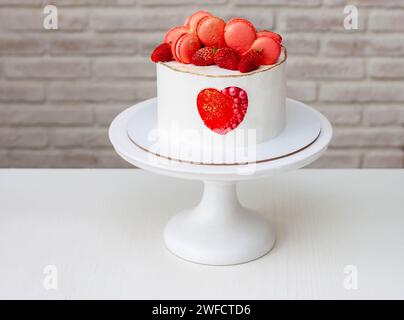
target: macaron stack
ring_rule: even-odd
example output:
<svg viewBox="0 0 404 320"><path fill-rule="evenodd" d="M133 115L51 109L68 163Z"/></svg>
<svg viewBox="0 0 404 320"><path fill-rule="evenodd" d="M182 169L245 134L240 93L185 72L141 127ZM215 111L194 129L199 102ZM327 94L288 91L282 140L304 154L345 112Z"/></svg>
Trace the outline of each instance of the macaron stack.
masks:
<svg viewBox="0 0 404 320"><path fill-rule="evenodd" d="M231 70L237 70L243 73L250 72L256 69L261 65L271 65L276 63L280 55L281 51L282 37L278 34L267 30L257 31L253 24L248 20L241 18L234 18L226 22L222 19L211 14L205 11L198 11L187 18L184 25L172 28L165 34L163 43L156 47L151 56L152 61L157 62L166 62L174 60L180 63L187 64L191 63L198 66L216 65L219 67Z"/></svg>

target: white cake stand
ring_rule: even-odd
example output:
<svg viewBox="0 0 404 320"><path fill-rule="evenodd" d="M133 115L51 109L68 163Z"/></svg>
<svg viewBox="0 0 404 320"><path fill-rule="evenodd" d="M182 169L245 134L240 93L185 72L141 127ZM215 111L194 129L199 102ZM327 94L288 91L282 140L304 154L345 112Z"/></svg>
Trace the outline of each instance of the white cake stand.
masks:
<svg viewBox="0 0 404 320"><path fill-rule="evenodd" d="M109 137L117 153L124 159L135 166L160 174L181 178L204 181L204 192L199 204L194 207L183 211L174 216L168 223L164 232L164 237L167 248L176 255L186 260L202 264L217 265L229 265L243 263L259 258L271 250L275 241L274 231L266 219L256 212L241 206L236 193L236 181L254 179L268 175L301 168L316 160L326 149L332 137L332 128L328 120L318 112L304 104L291 99L287 99L287 108L295 114L299 114L298 110L303 111L306 115L301 122L317 119L321 129L319 134L309 143L305 142L304 147L278 158L254 163L252 169L245 170L249 165L205 165L164 159L160 156L152 153L133 142L129 137L127 127L129 121L133 122L133 117L140 109L140 105L133 106L120 113L113 121L109 130ZM144 119L139 115L139 126L144 125ZM149 103L155 104L155 100L150 100Z"/></svg>

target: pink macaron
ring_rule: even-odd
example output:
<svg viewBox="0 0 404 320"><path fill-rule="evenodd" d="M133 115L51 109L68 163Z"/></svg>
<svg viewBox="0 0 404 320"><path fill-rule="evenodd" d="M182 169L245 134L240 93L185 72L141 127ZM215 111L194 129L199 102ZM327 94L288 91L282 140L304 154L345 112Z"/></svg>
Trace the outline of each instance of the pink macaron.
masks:
<svg viewBox="0 0 404 320"><path fill-rule="evenodd" d="M175 43L178 39L181 36L185 33L188 33L189 31L188 27L184 26L177 26L168 30L164 37L163 42L166 43L175 44Z"/></svg>
<svg viewBox="0 0 404 320"><path fill-rule="evenodd" d="M184 25L185 26L189 28L190 32L196 32L196 30L197 26L201 19L202 19L207 16L212 16L212 14L206 11L197 11L187 18Z"/></svg>
<svg viewBox="0 0 404 320"><path fill-rule="evenodd" d="M199 48L200 50L201 44L196 34L192 33L186 33L181 36L177 41L174 48L173 53L174 58L178 61L182 63L187 64L191 63L192 59L192 57Z"/></svg>
<svg viewBox="0 0 404 320"><path fill-rule="evenodd" d="M214 47L219 48L225 46L224 35L224 30L226 23L221 19L217 17L211 16L206 16L199 21L197 28L197 34L199 38L203 45L210 47Z"/></svg>
<svg viewBox="0 0 404 320"><path fill-rule="evenodd" d="M271 38L281 44L282 43L282 39L281 35L278 34L274 32L267 30L262 30L257 32L257 38L263 37L267 37Z"/></svg>
<svg viewBox="0 0 404 320"><path fill-rule="evenodd" d="M224 31L224 37L226 45L234 50L241 55L248 51L253 43L257 38L256 34L256 30L252 23L245 19L241 18L233 18L227 22Z"/></svg>
<svg viewBox="0 0 404 320"><path fill-rule="evenodd" d="M257 50L258 51L262 53L262 64L265 65L271 65L276 63L280 55L281 51L281 45L276 41L271 38L267 37L260 37L255 40L251 47L251 49Z"/></svg>

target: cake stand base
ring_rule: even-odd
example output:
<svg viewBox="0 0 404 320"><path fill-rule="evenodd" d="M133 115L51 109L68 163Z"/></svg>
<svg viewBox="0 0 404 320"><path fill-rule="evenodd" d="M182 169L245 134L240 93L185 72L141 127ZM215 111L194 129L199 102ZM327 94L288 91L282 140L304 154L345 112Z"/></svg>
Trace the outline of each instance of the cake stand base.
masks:
<svg viewBox="0 0 404 320"><path fill-rule="evenodd" d="M213 265L229 265L247 262L258 258L266 254L273 247L275 240L275 234L268 221L255 211L242 207L238 199L235 182L211 181L205 181L203 194L200 203L195 207L181 212L173 217L168 223L165 229L164 236L167 248L178 257L197 263Z"/></svg>

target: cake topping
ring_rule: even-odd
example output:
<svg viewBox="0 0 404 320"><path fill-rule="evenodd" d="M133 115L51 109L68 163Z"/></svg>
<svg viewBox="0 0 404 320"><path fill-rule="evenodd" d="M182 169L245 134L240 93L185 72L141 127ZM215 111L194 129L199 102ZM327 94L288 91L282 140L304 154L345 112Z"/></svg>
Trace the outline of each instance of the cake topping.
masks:
<svg viewBox="0 0 404 320"><path fill-rule="evenodd" d="M262 30L258 32L257 33L257 38L263 37L267 37L271 38L276 41L280 44L282 43L282 37L278 34L274 32L266 30Z"/></svg>
<svg viewBox="0 0 404 320"><path fill-rule="evenodd" d="M253 24L249 21L239 17L231 19L227 23L223 20L206 11L198 11L187 18L184 25L171 28L165 35L163 41L164 45L159 45L152 54L151 61L158 62L166 62L174 59L180 63L184 64L188 64L192 63L198 66L208 66L214 64L221 68L232 70L237 70L242 73L249 72L259 68L262 65L271 65L277 62L281 52L282 38L279 34L268 30L262 30L257 32ZM171 47L171 57L168 51L168 47Z"/></svg>
<svg viewBox="0 0 404 320"><path fill-rule="evenodd" d="M189 31L188 27L182 26L177 26L168 30L164 37L164 38L163 42L166 43L174 44L184 33L188 33Z"/></svg>
<svg viewBox="0 0 404 320"><path fill-rule="evenodd" d="M186 64L191 63L192 56L193 56L198 49L200 49L201 45L199 40L195 33L187 33L185 34L184 34L179 38L175 44L175 53L174 58L180 62Z"/></svg>
<svg viewBox="0 0 404 320"><path fill-rule="evenodd" d="M214 57L214 62L220 67L226 69L232 70L236 70L238 69L239 57L235 50L225 47L226 48L222 48L217 51Z"/></svg>
<svg viewBox="0 0 404 320"><path fill-rule="evenodd" d="M216 48L212 47L204 47L195 52L195 53L192 57L192 62L194 65L201 66L205 66L212 65L216 62L214 62L214 57L217 50Z"/></svg>
<svg viewBox="0 0 404 320"><path fill-rule="evenodd" d="M263 59L262 50L258 51L254 49L250 49L249 51L244 54L241 58L238 66L238 70L243 73L249 72L258 68L261 64Z"/></svg>
<svg viewBox="0 0 404 320"><path fill-rule="evenodd" d="M241 55L248 51L254 41L257 37L255 28L248 20L240 18L234 18L227 22L225 29L225 35L224 33L225 41L227 46L234 49L237 53Z"/></svg>
<svg viewBox="0 0 404 320"><path fill-rule="evenodd" d="M263 37L256 39L250 49L254 49L258 51L262 51L262 64L268 65L276 63L280 54L281 50L281 45L276 41L271 38L267 37Z"/></svg>
<svg viewBox="0 0 404 320"><path fill-rule="evenodd" d="M164 43L155 48L151 56L151 60L154 62L158 62L160 61L164 62L171 61L173 58L170 44L166 43Z"/></svg>
<svg viewBox="0 0 404 320"><path fill-rule="evenodd" d="M197 27L200 20L207 16L212 16L209 12L205 11L197 11L187 18L184 25L189 28L190 32L196 32Z"/></svg>
<svg viewBox="0 0 404 320"><path fill-rule="evenodd" d="M199 38L203 45L208 46L213 46L219 48L225 46L224 35L225 22L221 19L217 17L209 16L205 16L207 17L202 18L199 23L197 27L197 34Z"/></svg>

